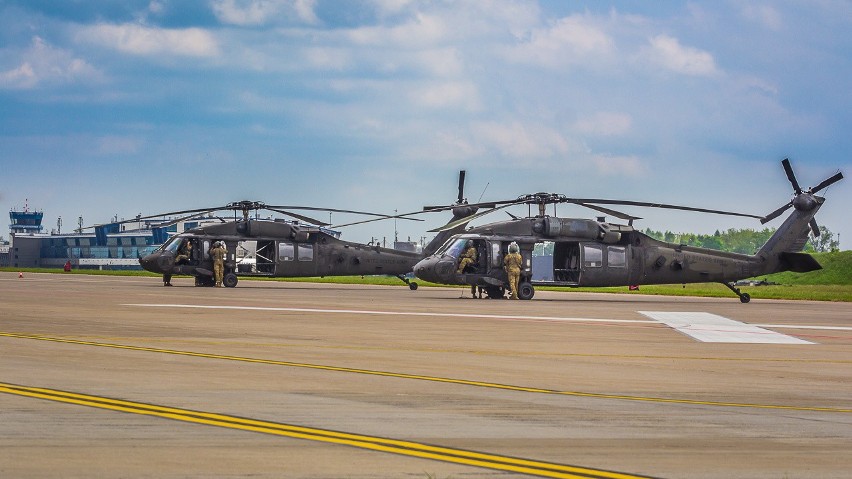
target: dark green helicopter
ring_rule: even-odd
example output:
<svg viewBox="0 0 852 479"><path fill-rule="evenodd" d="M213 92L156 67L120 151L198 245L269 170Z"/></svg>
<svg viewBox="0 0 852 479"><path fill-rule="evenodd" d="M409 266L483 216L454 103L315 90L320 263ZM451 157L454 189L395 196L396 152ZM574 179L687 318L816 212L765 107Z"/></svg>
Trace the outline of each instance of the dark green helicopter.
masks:
<svg viewBox="0 0 852 479"><path fill-rule="evenodd" d="M208 251L215 242L223 242L227 250L224 267L223 286L236 287L239 276L284 277L304 277L378 275L396 276L415 290L418 285L404 276L413 271L414 265L426 256L433 253L447 238L464 229L465 221L438 234L420 253L384 248L377 245L350 242L339 239L339 233L327 228L328 223L291 211L296 210L338 212L373 216L368 220L334 226L343 227L366 222L401 217L351 210L297 206L281 206L252 201L240 201L217 207L186 210L132 219L127 222L178 215L185 216L159 225L172 224L223 210L230 210L243 215L231 221L219 219L219 223L205 224L173 236L163 243L161 248L138 260L145 270L164 275L164 283L173 275L188 275L194 277L196 286L213 286L213 261ZM459 175L459 199L455 207L451 207L454 224L477 211L463 204L464 170ZM252 219L250 213L259 210L268 210L294 218L299 221Z"/></svg>
<svg viewBox="0 0 852 479"><path fill-rule="evenodd" d="M840 172L804 192L800 187L786 158L781 162L794 191L793 200L764 217L732 212L656 203L602 199L572 198L557 194L537 193L510 200L468 205L473 208L490 208L454 221L433 231L446 232L481 216L506 207L525 204L538 206L538 215L497 222L471 228L463 233L453 235L439 249L416 264L413 271L419 279L441 284L468 285L482 288L490 298L504 298L507 288L507 275L503 268L503 258L511 242L519 244L523 262L518 293L519 299L532 299L537 285L577 287L627 286L719 282L731 289L745 304L751 299L731 283L738 280L783 271L805 272L822 269L816 260L802 252L811 230L818 237L819 232L814 216L826 199L815 194L843 178ZM637 218L600 205L619 205L662 208L757 218L764 224L792 207L793 211L761 249L754 255L737 254L658 241L634 229L632 224ZM546 205L561 203L578 204L627 221L627 225L608 223L602 217L596 220L555 217L545 214ZM457 273L461 252L472 245L477 249L477 262ZM537 248L553 250L549 263L535 264L533 251ZM428 211L442 211L452 207L424 207Z"/></svg>

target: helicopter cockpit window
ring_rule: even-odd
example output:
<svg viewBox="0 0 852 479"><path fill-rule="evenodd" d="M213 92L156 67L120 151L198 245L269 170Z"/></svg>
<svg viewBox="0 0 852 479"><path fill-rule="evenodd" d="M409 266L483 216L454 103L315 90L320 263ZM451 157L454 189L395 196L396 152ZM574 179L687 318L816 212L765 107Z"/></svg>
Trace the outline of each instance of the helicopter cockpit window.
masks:
<svg viewBox="0 0 852 479"><path fill-rule="evenodd" d="M441 249L439 253L448 255L454 258L458 258L464 251L466 247L468 240L463 238L459 238L451 242L446 243Z"/></svg>
<svg viewBox="0 0 852 479"><path fill-rule="evenodd" d="M183 242L183 238L173 237L162 246L162 250L171 252L175 254Z"/></svg>
<svg viewBox="0 0 852 479"><path fill-rule="evenodd" d="M285 242L280 242L279 245L278 256L280 261L293 261L295 253L294 244Z"/></svg>
<svg viewBox="0 0 852 479"><path fill-rule="evenodd" d="M584 258L583 259L583 263L585 267L602 267L603 257L603 251L601 245L591 244L584 244L583 247Z"/></svg>

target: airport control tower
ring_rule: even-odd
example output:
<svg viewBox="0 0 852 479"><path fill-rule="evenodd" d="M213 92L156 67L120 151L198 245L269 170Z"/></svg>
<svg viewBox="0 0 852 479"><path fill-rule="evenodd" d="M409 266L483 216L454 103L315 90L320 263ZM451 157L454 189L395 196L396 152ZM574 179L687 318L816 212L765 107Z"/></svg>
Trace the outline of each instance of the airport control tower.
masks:
<svg viewBox="0 0 852 479"><path fill-rule="evenodd" d="M17 211L11 210L9 214L11 222L9 226L11 234L23 234L40 233L43 229L42 223L43 215L43 211L29 211L28 207L25 203L24 211Z"/></svg>

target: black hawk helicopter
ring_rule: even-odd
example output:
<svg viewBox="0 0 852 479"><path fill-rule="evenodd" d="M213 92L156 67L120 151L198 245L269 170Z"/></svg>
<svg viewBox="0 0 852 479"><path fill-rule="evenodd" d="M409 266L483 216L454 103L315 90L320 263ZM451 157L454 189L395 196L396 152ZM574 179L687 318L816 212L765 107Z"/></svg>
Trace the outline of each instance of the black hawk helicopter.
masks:
<svg viewBox="0 0 852 479"><path fill-rule="evenodd" d="M474 227L453 236L436 251L415 265L414 272L417 278L435 283L481 287L490 298L504 298L507 288L507 275L503 268L503 258L511 241L519 245L523 261L518 294L520 299L532 299L537 285L577 287L627 286L719 282L731 289L743 303L748 303L751 297L730 284L736 280L783 271L806 272L822 268L813 257L802 252L811 230L816 237L819 232L814 216L826 199L815 194L843 178L840 172L806 191L800 188L789 162L787 158L781 162L794 191L793 200L764 217L740 213L657 203L585 198L570 198L559 194L539 193L521 196L516 199L468 205L489 209L449 222L446 226L431 231L448 231L481 216L506 207L525 204L538 206L538 216L523 218L510 215L513 219ZM792 213L755 255L737 254L658 241L632 228L633 220L640 219L600 205L619 205L662 208L757 218L766 223L793 207ZM603 217L597 220L566 218L545 215L546 205L561 203L578 204L627 221L626 225L605 222ZM533 251L537 245L552 243L552 263L541 265L550 280L533 280ZM471 243L477 250L478 262L457 273L459 257ZM441 211L451 207L424 207L424 211Z"/></svg>
<svg viewBox="0 0 852 479"><path fill-rule="evenodd" d="M227 250L224 266L223 286L236 287L239 276L300 277L379 275L396 276L416 291L418 284L405 277L418 261L431 254L450 236L463 230L467 222L461 220L477 211L463 204L464 170L459 175L459 200L453 210L452 222L459 223L438 234L420 253L409 252L341 240L335 232L326 228L331 224L289 210L325 211L369 215L372 219L334 226L341 227L372 221L395 218L408 219L389 215L341 209L270 205L255 201L240 201L217 207L186 210L131 219L123 222L134 222L168 216L185 215L178 219L158 224L159 228L219 211L232 210L235 215L242 211L242 217L229 221L219 218L219 223L207 224L193 228L171 237L156 251L138 260L145 270L164 275L164 281L172 275L187 275L195 277L195 286L214 286L213 263L209 250L215 242L223 242ZM300 222L277 220L252 219L250 213L261 210L270 210L296 219ZM192 245L186 255L187 245Z"/></svg>

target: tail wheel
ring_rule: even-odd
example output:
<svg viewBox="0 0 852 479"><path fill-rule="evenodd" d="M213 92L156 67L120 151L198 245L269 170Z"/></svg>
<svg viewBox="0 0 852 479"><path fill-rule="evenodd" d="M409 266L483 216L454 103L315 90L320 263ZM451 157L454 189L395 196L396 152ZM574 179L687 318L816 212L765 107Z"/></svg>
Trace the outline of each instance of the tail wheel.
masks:
<svg viewBox="0 0 852 479"><path fill-rule="evenodd" d="M533 298L535 292L534 288L530 283L525 281L526 282L521 282L518 286L518 295L519 299L524 300L529 300Z"/></svg>

